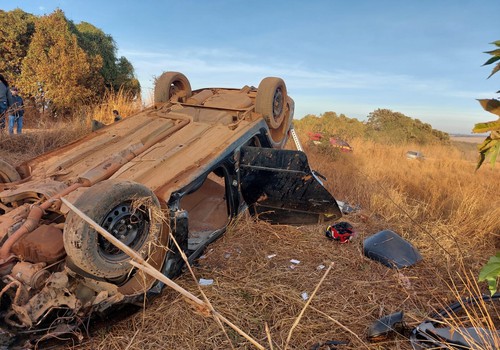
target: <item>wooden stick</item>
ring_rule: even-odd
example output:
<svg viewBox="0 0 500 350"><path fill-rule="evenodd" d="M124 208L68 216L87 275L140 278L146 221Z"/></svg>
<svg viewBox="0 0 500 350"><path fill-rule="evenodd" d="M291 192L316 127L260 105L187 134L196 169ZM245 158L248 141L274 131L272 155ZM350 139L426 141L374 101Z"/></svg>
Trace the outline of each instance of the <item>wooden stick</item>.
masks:
<svg viewBox="0 0 500 350"><path fill-rule="evenodd" d="M197 279L189 263L188 259L186 255L180 247L175 237L170 230L169 235L179 252L180 252L181 256L185 263L193 279L198 285L198 289L202 296L205 302L214 316L216 312L215 309L206 295L203 291L201 287L197 282ZM218 317L214 317L219 326L226 337L232 349L235 350L231 340L224 327L220 318L220 317L216 316ZM248 339L251 341L253 340Z"/></svg>
<svg viewBox="0 0 500 350"><path fill-rule="evenodd" d="M125 253L132 259L129 263L134 266L155 278L161 281L184 296L193 301L200 306L212 310L211 314L216 318L221 320L253 344L257 349L264 350L265 348L235 325L228 320L208 305L205 302L177 284L157 270L132 249L117 239L71 203L64 198L61 198L62 202L71 210L78 215L111 243Z"/></svg>
<svg viewBox="0 0 500 350"><path fill-rule="evenodd" d="M305 311L311 302L319 288L330 271L334 264L334 262L331 262L328 268L325 272L318 284L309 298L290 329L285 345L284 350L286 350L288 347L289 342L291 338L293 331L300 321Z"/></svg>

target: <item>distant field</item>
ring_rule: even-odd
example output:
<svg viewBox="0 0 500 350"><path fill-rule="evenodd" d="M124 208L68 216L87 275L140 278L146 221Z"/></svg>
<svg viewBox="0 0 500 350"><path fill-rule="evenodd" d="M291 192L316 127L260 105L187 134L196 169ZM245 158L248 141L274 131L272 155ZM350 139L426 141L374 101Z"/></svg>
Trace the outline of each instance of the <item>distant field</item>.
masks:
<svg viewBox="0 0 500 350"><path fill-rule="evenodd" d="M464 142L479 144L485 139L485 136L450 136L451 141Z"/></svg>

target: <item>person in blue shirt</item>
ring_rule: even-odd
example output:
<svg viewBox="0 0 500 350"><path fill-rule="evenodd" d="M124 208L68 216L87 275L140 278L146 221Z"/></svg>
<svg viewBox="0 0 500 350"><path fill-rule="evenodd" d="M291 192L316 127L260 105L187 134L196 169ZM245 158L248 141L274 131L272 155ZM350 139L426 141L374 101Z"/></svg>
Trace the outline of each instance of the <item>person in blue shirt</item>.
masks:
<svg viewBox="0 0 500 350"><path fill-rule="evenodd" d="M1 73L0 75L0 132L3 132L4 128L5 128L6 114L7 109L11 106L12 102L12 96L10 91L8 82L7 81Z"/></svg>
<svg viewBox="0 0 500 350"><path fill-rule="evenodd" d="M24 112L24 103L22 98L18 94L18 89L15 87L11 88L12 100L12 104L9 109L9 118L8 122L9 134L14 134L14 127L17 123L17 134L21 134L22 132Z"/></svg>

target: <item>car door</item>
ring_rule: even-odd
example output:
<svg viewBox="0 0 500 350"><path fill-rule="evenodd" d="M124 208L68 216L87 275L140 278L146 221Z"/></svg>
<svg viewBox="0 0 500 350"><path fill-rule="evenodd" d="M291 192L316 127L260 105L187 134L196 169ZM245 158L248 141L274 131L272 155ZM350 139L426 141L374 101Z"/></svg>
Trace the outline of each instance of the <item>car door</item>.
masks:
<svg viewBox="0 0 500 350"><path fill-rule="evenodd" d="M261 219L277 224L290 224L294 225L319 223L339 219L342 215L336 200L322 184L310 168L305 152L298 151L246 146L240 148L239 167L241 192L245 201L249 206L250 212Z"/></svg>

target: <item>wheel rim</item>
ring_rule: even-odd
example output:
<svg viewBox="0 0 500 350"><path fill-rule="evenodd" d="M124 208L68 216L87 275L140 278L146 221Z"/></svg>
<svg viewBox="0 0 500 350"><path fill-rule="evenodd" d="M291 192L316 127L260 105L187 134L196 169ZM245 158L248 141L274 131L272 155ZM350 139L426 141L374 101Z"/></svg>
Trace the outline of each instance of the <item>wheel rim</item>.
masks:
<svg viewBox="0 0 500 350"><path fill-rule="evenodd" d="M169 92L169 99L182 89L182 85L178 82L174 82L170 85Z"/></svg>
<svg viewBox="0 0 500 350"><path fill-rule="evenodd" d="M275 94L274 93L273 104L273 116L275 120L279 119L283 109L283 97L282 88L277 88Z"/></svg>
<svg viewBox="0 0 500 350"><path fill-rule="evenodd" d="M129 201L120 204L111 210L102 221L101 226L123 243L134 250L139 250L146 240L149 232L149 218L147 214L147 209L143 206L136 208L131 207L133 202ZM99 235L98 241L100 254L110 260L121 260L127 255L103 237Z"/></svg>

